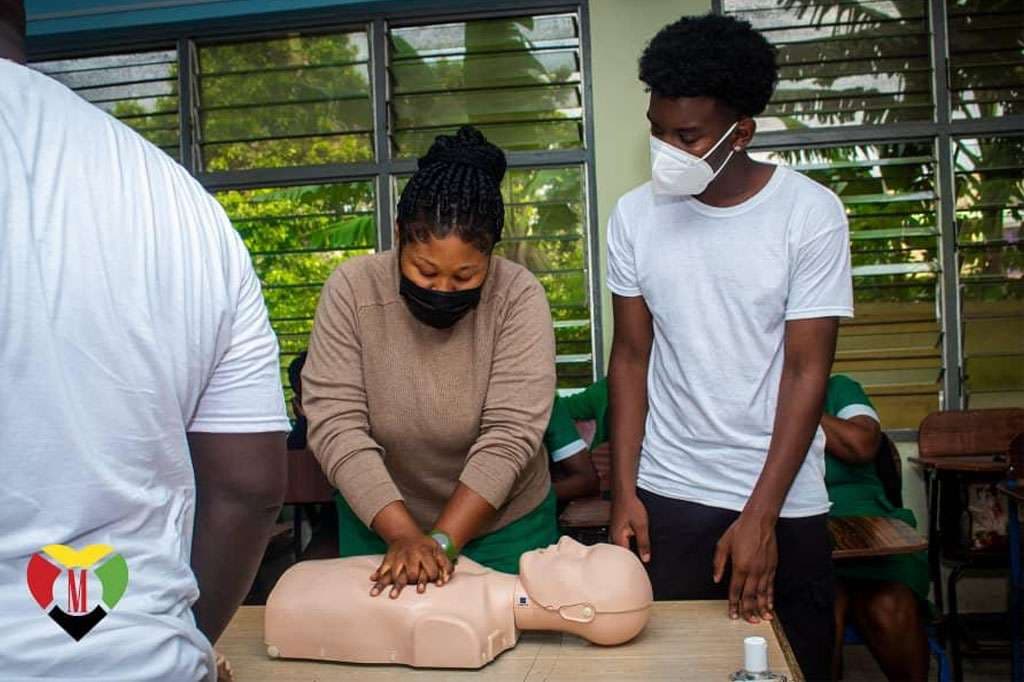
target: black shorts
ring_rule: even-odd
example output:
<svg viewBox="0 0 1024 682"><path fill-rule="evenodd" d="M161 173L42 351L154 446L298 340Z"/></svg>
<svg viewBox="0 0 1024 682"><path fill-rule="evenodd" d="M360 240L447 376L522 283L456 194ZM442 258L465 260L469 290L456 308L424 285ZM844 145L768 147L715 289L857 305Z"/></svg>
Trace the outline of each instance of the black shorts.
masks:
<svg viewBox="0 0 1024 682"><path fill-rule="evenodd" d="M827 527L827 514L802 518L779 518L776 527L778 558L773 599L774 609L805 677L809 682L830 679L835 627L833 613L835 593L830 540ZM648 512L651 549L651 559L647 567L656 600L727 599L729 572L718 585L713 582L713 558L717 541L740 514L737 512L664 497L639 489L637 494Z"/></svg>

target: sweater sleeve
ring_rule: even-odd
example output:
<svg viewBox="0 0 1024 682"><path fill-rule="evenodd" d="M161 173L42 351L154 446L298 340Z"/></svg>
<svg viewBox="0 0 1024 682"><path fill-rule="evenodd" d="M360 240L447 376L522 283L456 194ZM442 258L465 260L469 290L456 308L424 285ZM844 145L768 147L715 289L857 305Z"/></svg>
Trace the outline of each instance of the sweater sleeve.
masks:
<svg viewBox="0 0 1024 682"><path fill-rule="evenodd" d="M371 437L362 363L361 336L352 287L341 271L336 271L325 286L318 305L307 358L302 374L302 402L309 426L308 442L326 475L360 519L369 527L382 507L403 498L383 462L383 448Z"/></svg>
<svg viewBox="0 0 1024 682"><path fill-rule="evenodd" d="M532 458L540 454L543 435L550 415L556 385L554 336L550 311L543 288L531 275L523 275L530 277L530 284L509 303L506 315L496 335L496 343L486 397L482 412L479 436L469 451L460 481L487 500L494 508L499 509L505 502L515 482Z"/></svg>

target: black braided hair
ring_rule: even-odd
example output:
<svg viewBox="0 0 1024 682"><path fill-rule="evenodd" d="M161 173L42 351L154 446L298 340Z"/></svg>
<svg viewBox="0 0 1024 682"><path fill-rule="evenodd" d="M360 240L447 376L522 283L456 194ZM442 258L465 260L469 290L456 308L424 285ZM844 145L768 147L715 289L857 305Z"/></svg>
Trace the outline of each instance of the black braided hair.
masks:
<svg viewBox="0 0 1024 682"><path fill-rule="evenodd" d="M500 188L507 166L505 156L501 149L487 141L483 134L471 126L464 126L454 135L438 135L426 155L418 159L418 169L406 185L399 200L397 220L400 244L404 245L414 241L422 242L455 234L487 255L500 239L504 222L504 205Z"/></svg>

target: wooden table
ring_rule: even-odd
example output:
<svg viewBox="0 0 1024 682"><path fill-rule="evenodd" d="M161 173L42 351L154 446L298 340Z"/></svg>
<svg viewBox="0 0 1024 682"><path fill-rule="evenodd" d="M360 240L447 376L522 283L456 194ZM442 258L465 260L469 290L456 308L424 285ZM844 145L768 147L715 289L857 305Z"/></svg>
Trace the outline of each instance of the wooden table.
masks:
<svg viewBox="0 0 1024 682"><path fill-rule="evenodd" d="M609 526L611 510L611 501L596 497L572 500L566 507L560 516L559 521L562 526L568 528L597 528Z"/></svg>
<svg viewBox="0 0 1024 682"><path fill-rule="evenodd" d="M846 518L830 518L828 524L833 543L832 558L836 560L882 556L911 553L927 549L928 543L913 528L901 520L882 517L848 517Z"/></svg>
<svg viewBox="0 0 1024 682"><path fill-rule="evenodd" d="M1009 465L1004 455L971 455L969 456L922 457L912 457L907 460L931 470L946 472L995 473L1005 472Z"/></svg>
<svg viewBox="0 0 1024 682"><path fill-rule="evenodd" d="M269 659L263 641L263 606L242 606L217 644L217 649L230 660L236 682L330 682L336 680L371 680L384 681L412 678L426 680L478 679L524 682L587 680L643 681L652 680L727 680L729 675L742 667L744 636L763 636L768 640L770 669L787 675L789 680L803 680L779 626L767 623L756 625L727 619L725 601L696 601L692 602L658 602L653 605L651 620L646 630L630 643L616 647L598 647L573 636L554 633L524 633L518 645L481 670L419 670L398 666L375 666Z"/></svg>

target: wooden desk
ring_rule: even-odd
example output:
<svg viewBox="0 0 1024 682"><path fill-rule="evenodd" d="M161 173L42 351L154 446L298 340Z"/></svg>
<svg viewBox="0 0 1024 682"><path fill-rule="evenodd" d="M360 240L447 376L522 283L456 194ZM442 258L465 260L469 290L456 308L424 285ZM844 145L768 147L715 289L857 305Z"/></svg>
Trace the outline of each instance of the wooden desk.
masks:
<svg viewBox="0 0 1024 682"><path fill-rule="evenodd" d="M943 472L999 473L1006 471L1009 466L1005 456L987 455L970 455L968 456L921 457L912 457L907 460L928 469Z"/></svg>
<svg viewBox="0 0 1024 682"><path fill-rule="evenodd" d="M729 675L743 666L743 637L758 635L767 638L769 648L768 663L772 670L786 674L789 680L803 680L788 648L780 627L766 623L755 625L727 619L725 601L657 602L652 608L652 618L646 630L632 642L618 647L599 647L572 636L553 633L524 633L518 645L481 670L419 670L398 666L374 666L271 659L267 657L263 640L263 606L242 606L217 644L217 649L230 661L236 682L329 682L337 680L365 680L386 681L411 678L424 680L481 679L512 682L573 681L581 679L631 681L698 679L727 680Z"/></svg>
<svg viewBox="0 0 1024 682"><path fill-rule="evenodd" d="M335 490L327 479L313 453L309 449L287 450L287 485L284 503L293 506L293 550L296 560L300 560L302 553L302 533L303 505L332 502Z"/></svg>
<svg viewBox="0 0 1024 682"><path fill-rule="evenodd" d="M287 488L284 504L301 504L331 502L334 489L323 473L319 463L310 450L287 450Z"/></svg>
<svg viewBox="0 0 1024 682"><path fill-rule="evenodd" d="M836 560L882 556L911 553L926 549L928 545L926 540L911 527L901 520L881 517L850 517L846 518L830 518L828 524L833 543L832 558Z"/></svg>
<svg viewBox="0 0 1024 682"><path fill-rule="evenodd" d="M833 542L833 559L850 559L910 553L926 549L929 543L912 528L901 520L879 517L852 517L840 519L829 518L829 529ZM599 497L572 501L563 512L559 519L560 524L567 529L608 527L610 519L611 502Z"/></svg>
<svg viewBox="0 0 1024 682"><path fill-rule="evenodd" d="M559 523L565 528L598 528L608 526L610 521L611 507L611 501L596 497L579 499L570 502L559 517Z"/></svg>
<svg viewBox="0 0 1024 682"><path fill-rule="evenodd" d="M957 524L944 519L939 509L945 504L940 500L943 480L957 480L960 488L967 480L990 481L1004 475L1009 467L1007 455L998 453L990 441L976 448L978 439L991 439L995 430L989 426L970 429L952 427L926 434L926 422L941 413L933 413L922 424L919 433L919 451L931 453L943 451L981 453L977 454L938 455L911 457L909 461L922 467L925 480L928 521L928 563L933 596L937 612L946 615L946 629L949 639L949 651L952 662L954 679L962 679L962 658L960 648L960 627L954 587L962 568L972 562L959 557L957 567L951 575L946 592L952 596L948 613L944 607L942 561L949 536L956 539ZM957 419L966 420L977 419L979 411L959 415ZM950 444L958 446L958 449L946 449ZM951 416L944 413L943 418L947 420Z"/></svg>

